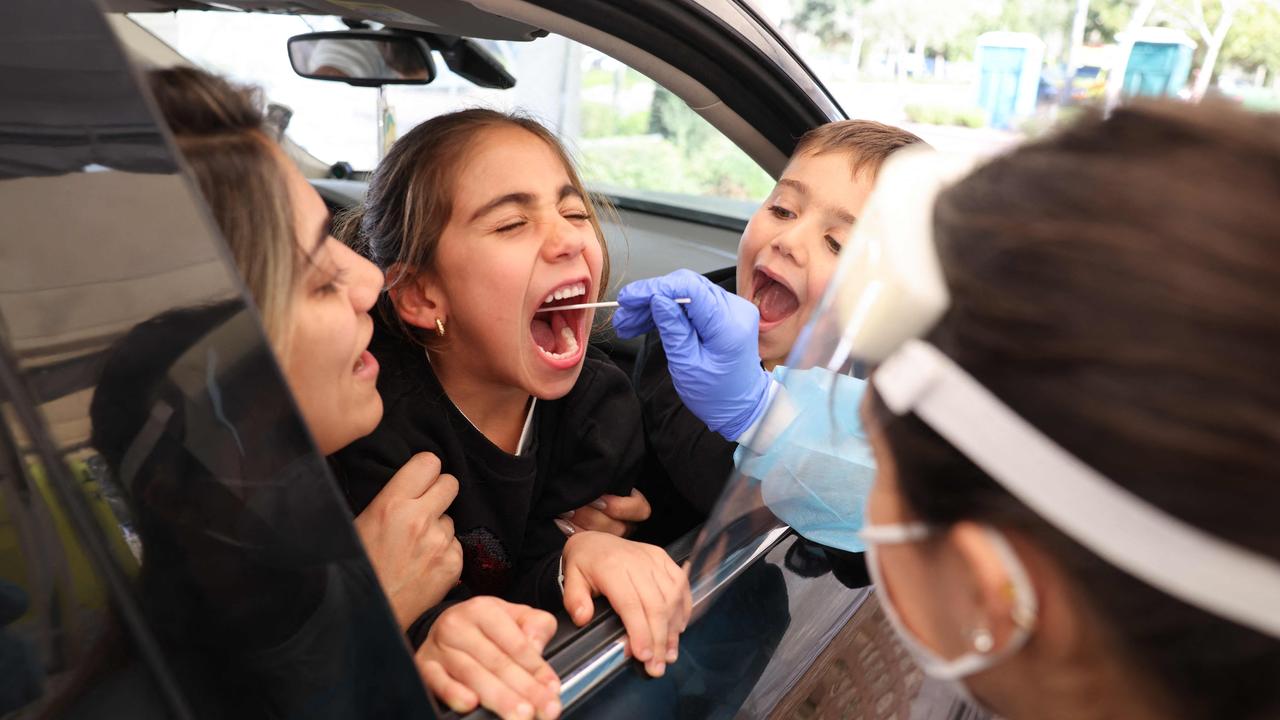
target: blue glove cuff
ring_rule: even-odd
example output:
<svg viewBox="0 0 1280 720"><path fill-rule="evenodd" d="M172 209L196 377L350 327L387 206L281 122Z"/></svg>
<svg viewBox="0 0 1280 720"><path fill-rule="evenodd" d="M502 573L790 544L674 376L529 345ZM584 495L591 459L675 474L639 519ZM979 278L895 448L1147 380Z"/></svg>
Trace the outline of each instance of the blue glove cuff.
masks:
<svg viewBox="0 0 1280 720"><path fill-rule="evenodd" d="M771 397L770 388L773 381L769 373L762 368L757 368L758 378L754 385L755 401L747 412L715 429L724 437L731 442L736 442L760 420L768 406Z"/></svg>

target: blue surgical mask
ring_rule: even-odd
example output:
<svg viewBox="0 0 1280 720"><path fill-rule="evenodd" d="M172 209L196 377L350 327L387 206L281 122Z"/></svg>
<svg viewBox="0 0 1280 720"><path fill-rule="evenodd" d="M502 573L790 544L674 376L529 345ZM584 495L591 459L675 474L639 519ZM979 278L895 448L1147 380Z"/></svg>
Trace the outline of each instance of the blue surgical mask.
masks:
<svg viewBox="0 0 1280 720"><path fill-rule="evenodd" d="M759 453L741 445L735 456L735 465L742 474L759 482L762 500L777 517L810 541L851 552L860 552L865 548L859 533L864 523L863 509L876 472L872 452L857 415L866 381L820 369L796 370L780 367L773 373L782 386L761 422L761 426L783 426Z"/></svg>

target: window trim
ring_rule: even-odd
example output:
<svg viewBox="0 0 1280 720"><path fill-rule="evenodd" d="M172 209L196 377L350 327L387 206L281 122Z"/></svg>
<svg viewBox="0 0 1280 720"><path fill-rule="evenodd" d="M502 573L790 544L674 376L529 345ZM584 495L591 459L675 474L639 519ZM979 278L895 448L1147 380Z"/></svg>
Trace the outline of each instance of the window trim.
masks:
<svg viewBox="0 0 1280 720"><path fill-rule="evenodd" d="M561 704L567 710L584 699L595 689L623 670L630 661L625 652L625 637L620 623L613 623L612 640L579 662L562 677ZM695 617L709 606L725 587L792 533L790 526L780 525L764 533L760 537L731 554L717 568L716 572L691 588L693 613ZM565 650L571 649L581 638L576 638L567 644Z"/></svg>

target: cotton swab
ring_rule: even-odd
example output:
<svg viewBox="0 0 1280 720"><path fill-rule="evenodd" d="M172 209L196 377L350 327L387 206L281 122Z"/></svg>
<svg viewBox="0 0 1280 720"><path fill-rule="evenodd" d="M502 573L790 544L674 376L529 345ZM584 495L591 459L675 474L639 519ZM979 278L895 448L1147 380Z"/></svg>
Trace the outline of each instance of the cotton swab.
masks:
<svg viewBox="0 0 1280 720"><path fill-rule="evenodd" d="M540 308L534 313L548 312L552 311L595 308L608 307L618 307L619 303L615 301L603 301L605 302L584 303ZM673 301L678 304L690 304L691 298L678 298Z"/></svg>

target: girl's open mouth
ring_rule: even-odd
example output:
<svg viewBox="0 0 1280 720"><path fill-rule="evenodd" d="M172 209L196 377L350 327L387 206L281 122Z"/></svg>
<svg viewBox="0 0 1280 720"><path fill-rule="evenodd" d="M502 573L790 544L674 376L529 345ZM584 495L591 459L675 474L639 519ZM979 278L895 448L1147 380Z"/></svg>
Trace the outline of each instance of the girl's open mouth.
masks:
<svg viewBox="0 0 1280 720"><path fill-rule="evenodd" d="M555 369L561 370L575 367L585 350L587 333L585 325L590 316L591 309L573 309L535 312L530 321L530 333L538 355ZM535 311L589 301L589 281L577 280L556 287L548 293L544 301Z"/></svg>

